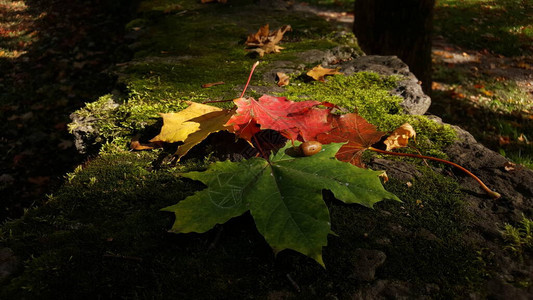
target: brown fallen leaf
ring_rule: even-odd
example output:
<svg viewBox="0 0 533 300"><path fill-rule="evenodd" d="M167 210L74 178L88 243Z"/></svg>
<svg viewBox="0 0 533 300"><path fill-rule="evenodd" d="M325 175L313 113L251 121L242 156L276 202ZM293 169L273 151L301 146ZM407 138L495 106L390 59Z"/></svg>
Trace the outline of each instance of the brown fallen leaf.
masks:
<svg viewBox="0 0 533 300"><path fill-rule="evenodd" d="M249 48L245 50L249 52L254 52L258 53L261 58L265 54L272 53L278 53L284 48L277 45L282 39L284 34L288 31L291 31L292 29L290 25L285 25L275 31L270 32L268 23L259 29L256 34L250 34L247 38L245 45Z"/></svg>
<svg viewBox="0 0 533 300"><path fill-rule="evenodd" d="M320 65L318 65L306 73L307 75L315 80L323 82L325 81L325 76L330 75L341 75L344 73L339 72L338 69L334 69L324 68Z"/></svg>
<svg viewBox="0 0 533 300"><path fill-rule="evenodd" d="M220 81L219 82L209 83L204 84L200 87L205 88L209 88L213 86L225 84L224 82Z"/></svg>
<svg viewBox="0 0 533 300"><path fill-rule="evenodd" d="M281 86L285 86L289 84L289 81L290 77L286 74L282 72L277 72L276 75L278 79L277 85L281 87Z"/></svg>
<svg viewBox="0 0 533 300"><path fill-rule="evenodd" d="M389 180L389 178L386 172L387 171L382 171L382 173L378 175L383 181L383 183L387 183Z"/></svg>
<svg viewBox="0 0 533 300"><path fill-rule="evenodd" d="M399 148L406 147L411 136L413 139L416 137L416 133L413 128L409 123L404 123L404 124L392 132L392 134L383 142L386 146L386 151L389 151L393 149Z"/></svg>
<svg viewBox="0 0 533 300"><path fill-rule="evenodd" d="M508 161L509 162L504 163L504 170L508 172L513 171L515 170L516 164L512 162Z"/></svg>
<svg viewBox="0 0 533 300"><path fill-rule="evenodd" d="M130 149L138 151L145 150L150 150L155 148L155 144L153 143L145 144L141 144L139 141L139 137L137 136L135 136L130 143Z"/></svg>
<svg viewBox="0 0 533 300"><path fill-rule="evenodd" d="M511 143L510 137L506 136L500 136L499 135L498 140L500 146L507 145Z"/></svg>

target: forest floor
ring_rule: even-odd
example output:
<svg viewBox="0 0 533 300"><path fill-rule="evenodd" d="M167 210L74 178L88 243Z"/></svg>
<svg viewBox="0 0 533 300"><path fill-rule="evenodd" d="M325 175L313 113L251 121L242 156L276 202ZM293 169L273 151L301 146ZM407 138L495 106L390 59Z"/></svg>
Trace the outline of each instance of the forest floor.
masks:
<svg viewBox="0 0 533 300"><path fill-rule="evenodd" d="M55 0L51 1L31 0L20 1L0 0L0 114L2 121L0 139L0 192L3 198L0 219L20 217L25 209L31 206L37 206L45 201L45 195L56 189L63 181L64 174L70 171L84 159L75 149L72 136L67 129L70 114L87 102L92 102L115 86L115 80L104 72L115 63L128 58L128 51L123 40L124 24L130 20L133 5L120 1L75 1Z"/></svg>
<svg viewBox="0 0 533 300"><path fill-rule="evenodd" d="M45 200L45 196L61 184L64 174L83 162L84 157L77 153L67 129L71 112L111 90L116 81L104 72L112 65L128 59L130 51L124 47L124 26L134 12L128 10L135 5L95 0L74 2L61 0L48 1L32 0L18 1L0 0L0 90L0 113L5 122L1 124L0 151L3 157L0 167L0 191L4 200L0 214L1 219L19 217L27 207L38 205ZM533 55L532 6L524 1L474 1L481 9L471 3L450 0L438 2L435 21L433 104L429 112L442 117L446 122L461 125L487 146L526 166L533 167ZM349 30L352 15L349 11L352 1L308 1L312 4L325 4L326 8L315 10L320 16L340 22Z"/></svg>
<svg viewBox="0 0 533 300"><path fill-rule="evenodd" d="M412 182L396 180L394 174L387 186L405 202L384 202L375 210L331 202L332 228L338 234L327 249L328 271L289 250L275 257L247 214L204 235L171 235L167 232L172 217L159 211L199 189L199 185L175 174L198 169L197 163L176 168L161 168L174 151L128 151L132 135L138 134L151 106L154 124L159 113L185 90L190 99L209 99L209 95L233 95L241 80L236 78L255 61L245 56L238 37L274 18L282 25L289 19L296 35L270 62L278 62L304 50L317 50L333 28L350 30L353 0L309 1L330 3L318 8L299 3L300 7L339 24L292 13L247 4L253 1L235 0L235 5L203 4L196 0L180 1L190 7L182 7L172 0L145 1L144 15L128 23L129 34L124 29L127 22L134 19L136 4L128 1L0 0L1 41L0 46L0 113L6 121L0 126L0 191L3 203L2 217L16 219L3 225L0 259L14 271L5 295L29 295L46 300L46 293L77 296L155 298L181 297L201 294L206 298L218 296L222 290L237 299L256 294L278 299L299 295L303 298L354 296L376 292L399 293L409 291L425 295L464 295L490 286L490 294L518 300L512 293L532 293L530 258L521 251L531 244L531 221L522 215L530 216L531 172L518 166L513 174L503 167L505 159L470 140L454 145L454 157L499 185L504 197L492 202L465 185L470 183L446 170L416 174L418 169L396 168L398 174L412 176ZM464 1L440 1L437 8L434 58L435 76L432 113L453 124L461 124L493 149L526 164L531 151L531 54L530 7L523 1L508 0L525 12L493 5L473 16ZM110 113L96 116L113 124L120 150L106 144L98 157L78 154L68 132L69 114L88 103L104 104L121 82L129 98L117 113L131 123L116 121ZM378 262L385 252L387 257L374 285L351 276L360 271L360 259L352 253L369 248ZM519 24L510 37L494 33L494 27L479 27L476 36L470 36L473 17L487 25L489 15ZM223 78L226 84L197 92L201 84L213 82L215 77ZM491 44L482 39L470 44L479 35L502 40ZM502 226L521 217L523 228ZM137 123L136 110L145 117ZM466 25L449 24L445 21L454 20ZM135 99L148 102L136 107ZM113 68L118 80L107 73ZM214 61L224 67L213 70ZM513 17L501 15L505 8ZM97 110L88 109L87 119ZM22 266L15 271L17 258ZM196 44L198 34L204 38Z"/></svg>

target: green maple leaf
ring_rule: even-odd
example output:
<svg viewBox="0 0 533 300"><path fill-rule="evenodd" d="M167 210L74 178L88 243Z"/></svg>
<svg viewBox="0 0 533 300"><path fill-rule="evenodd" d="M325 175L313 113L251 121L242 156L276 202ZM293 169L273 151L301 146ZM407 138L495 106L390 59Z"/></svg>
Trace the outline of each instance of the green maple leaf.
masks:
<svg viewBox="0 0 533 300"><path fill-rule="evenodd" d="M343 144L337 143L323 145L323 150L315 155L307 157L293 157L285 153L293 145L289 142L268 160L260 158L254 158L237 162L224 161L213 164L207 171L185 173L184 177L200 181L207 185L206 189L202 190L178 203L162 210L175 213L176 219L171 231L178 233L196 232L201 233L207 231L217 224L221 224L250 210L258 230L276 252L286 249L292 249L313 258L322 265L322 247L327 245L327 235L331 233L329 211L322 198L322 190L326 189L332 191L336 198L346 203L356 203L369 207L386 198L400 201L396 196L384 189L378 176L380 172L356 167L348 163L338 161L334 156Z"/></svg>

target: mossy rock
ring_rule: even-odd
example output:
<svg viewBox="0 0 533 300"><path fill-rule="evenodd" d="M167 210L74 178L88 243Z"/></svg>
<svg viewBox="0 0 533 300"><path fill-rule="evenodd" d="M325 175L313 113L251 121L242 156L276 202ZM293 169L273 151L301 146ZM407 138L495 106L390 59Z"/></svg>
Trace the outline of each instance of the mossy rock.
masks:
<svg viewBox="0 0 533 300"><path fill-rule="evenodd" d="M432 283L440 286L444 296L454 292L463 294L459 287L474 288L479 274L474 251L459 237L468 227L458 186L453 181L426 171L410 188L399 182L388 183L386 187L401 197L405 203L387 202L379 204L375 210L342 204L327 196L332 218L332 228L338 235L329 237L329 245L324 252L326 270L310 259L291 251L282 252L276 256L256 230L249 214L237 218L205 234L173 234L167 232L172 223L172 215L159 210L163 207L171 205L202 188L200 184L180 177L181 172L191 170L192 166L154 170L152 166L157 154L125 152L121 154L104 154L69 176L69 182L42 207L28 211L22 219L7 224L2 228L3 244L14 250L24 267L9 280L2 290L4 298L58 298L89 297L168 298L172 297L217 298L220 294L230 297L267 297L276 291L297 295L287 278L288 273L298 284L302 297L323 297L329 294L345 298L367 284L350 277L357 266L353 253L358 248L378 249L386 254L387 260L377 271L378 278L417 282L422 287ZM430 232L434 238L412 239L421 231ZM400 235L397 228L406 228ZM412 293L424 293L423 288ZM417 199L424 199L423 206Z"/></svg>
<svg viewBox="0 0 533 300"><path fill-rule="evenodd" d="M338 234L329 236L328 246L324 250L325 269L309 258L288 250L275 254L258 232L250 216L246 214L203 234L175 234L167 232L171 227L174 216L159 210L181 200L203 188L200 183L179 177L184 172L203 169L217 158L204 149L206 156L194 156L175 165L166 161L172 149L138 152L130 152L127 145L135 134L147 139L157 134L160 113L182 110L186 102L237 98L255 58L247 56L240 41L266 23L272 28L290 23L294 30L284 40L282 53L264 56L254 83L257 88L274 86L267 73L276 68L293 69L293 84L279 93L297 101L302 94L318 100L332 102L351 110L355 109L383 130L388 132L404 122L412 122L419 134L418 144L422 152L444 156L443 150L456 138L453 130L424 117L403 114L399 105L401 99L388 93L397 83L398 78L366 73L332 77L322 85L307 82L302 76L305 70L318 62L305 61L302 52L319 50L324 53L337 47L350 47L354 55L360 52L349 35L331 33L331 23L298 12L265 10L248 1L231 1L231 5L212 4L204 6L196 1L144 1L140 7L140 17L130 23L129 28L141 34L133 46L137 52L134 60L114 69L121 81L115 94L106 95L76 113L79 123L70 124L72 131L93 125L90 137L101 153L66 177L66 183L41 207L30 209L23 217L2 226L2 246L11 248L20 263L18 271L4 280L0 296L5 299L140 298L324 298L328 297L349 298L380 293L375 284L391 282L410 297L464 298L472 293L479 294L486 271L478 246L464 238L471 228L472 220L464 200L465 194L454 180L425 167L414 165L409 187L403 180L392 178L384 187L400 197L404 203L383 201L372 210L359 206L341 204L327 193L323 193L332 217L332 229ZM387 256L382 265L375 267L375 278L359 278L354 270L360 266L358 259L361 249L373 249ZM201 84L224 80L224 85L202 90ZM202 35L201 42L193 42L198 34Z"/></svg>

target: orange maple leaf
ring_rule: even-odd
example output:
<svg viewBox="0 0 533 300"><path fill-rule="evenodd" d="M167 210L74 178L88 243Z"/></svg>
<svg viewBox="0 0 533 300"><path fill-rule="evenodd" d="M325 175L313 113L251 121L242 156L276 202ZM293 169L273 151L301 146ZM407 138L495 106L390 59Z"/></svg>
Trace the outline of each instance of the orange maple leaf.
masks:
<svg viewBox="0 0 533 300"><path fill-rule="evenodd" d="M330 123L333 129L330 131L317 135L317 140L323 144L346 142L348 142L340 148L336 155L336 158L341 161L348 162L359 167L365 167L361 160L362 153L374 144L380 140L384 133L377 130L375 126L369 123L362 117L355 113L349 113L340 116L334 115L330 116Z"/></svg>

